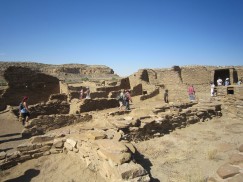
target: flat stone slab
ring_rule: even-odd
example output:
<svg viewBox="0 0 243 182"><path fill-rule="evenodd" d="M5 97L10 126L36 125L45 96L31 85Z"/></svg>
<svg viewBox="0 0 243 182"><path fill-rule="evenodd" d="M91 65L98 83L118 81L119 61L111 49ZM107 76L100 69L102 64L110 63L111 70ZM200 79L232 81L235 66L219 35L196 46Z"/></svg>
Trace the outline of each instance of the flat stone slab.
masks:
<svg viewBox="0 0 243 182"><path fill-rule="evenodd" d="M100 149L102 149L108 152L117 153L121 153L129 151L127 150L129 149L125 146L126 145L120 142L115 140L103 139L101 140L97 140L96 142Z"/></svg>
<svg viewBox="0 0 243 182"><path fill-rule="evenodd" d="M86 134L87 138L94 140L104 139L106 136L105 132L103 131L104 132L100 131L96 131L95 130L91 131L88 131Z"/></svg>
<svg viewBox="0 0 243 182"><path fill-rule="evenodd" d="M222 178L225 179L233 176L239 173L239 168L233 166L229 164L226 164L222 166L217 170L217 174Z"/></svg>
<svg viewBox="0 0 243 182"><path fill-rule="evenodd" d="M146 170L141 166L142 165L136 164L132 162L128 163L125 163L119 166L118 167L118 172L122 179L130 179L145 175L147 174Z"/></svg>
<svg viewBox="0 0 243 182"><path fill-rule="evenodd" d="M241 174L233 176L232 178L228 179L228 181L226 182L243 182L243 175L241 172Z"/></svg>
<svg viewBox="0 0 243 182"><path fill-rule="evenodd" d="M242 152L243 152L243 144L239 147L239 151Z"/></svg>
<svg viewBox="0 0 243 182"><path fill-rule="evenodd" d="M0 160L4 159L6 157L6 153L3 151L4 152L0 152Z"/></svg>
<svg viewBox="0 0 243 182"><path fill-rule="evenodd" d="M230 164L236 165L241 164L243 163L243 155L241 154L233 154L230 158Z"/></svg>

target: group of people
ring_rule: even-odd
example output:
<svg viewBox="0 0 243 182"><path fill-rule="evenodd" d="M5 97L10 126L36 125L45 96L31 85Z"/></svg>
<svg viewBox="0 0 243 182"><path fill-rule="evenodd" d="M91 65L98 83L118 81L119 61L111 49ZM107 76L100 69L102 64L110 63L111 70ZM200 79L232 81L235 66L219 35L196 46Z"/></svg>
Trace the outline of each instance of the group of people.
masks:
<svg viewBox="0 0 243 182"><path fill-rule="evenodd" d="M130 90L121 90L120 94L117 96L117 100L119 101L119 110L123 110L123 106L125 106L125 110L130 110L130 102L132 102L132 99Z"/></svg>
<svg viewBox="0 0 243 182"><path fill-rule="evenodd" d="M88 87L86 87L86 89L85 93L83 87L81 87L80 94L80 99L81 101L84 97L84 95L86 99L91 99L90 94L90 88Z"/></svg>
<svg viewBox="0 0 243 182"><path fill-rule="evenodd" d="M230 85L230 81L229 78L226 78L224 83L223 80L219 77L217 80L217 86L221 86L225 85L226 86Z"/></svg>

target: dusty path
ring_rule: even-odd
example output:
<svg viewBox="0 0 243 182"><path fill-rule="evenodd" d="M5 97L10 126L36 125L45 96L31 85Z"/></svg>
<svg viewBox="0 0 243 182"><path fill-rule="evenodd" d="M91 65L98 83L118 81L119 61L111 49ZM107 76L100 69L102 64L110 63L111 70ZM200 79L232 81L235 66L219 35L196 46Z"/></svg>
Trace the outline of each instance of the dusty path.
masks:
<svg viewBox="0 0 243 182"><path fill-rule="evenodd" d="M22 125L18 120L18 119L13 113L9 111L5 111L0 113L0 151L4 151L8 153L14 151L18 145L24 142L25 140L22 138L21 133L22 129L23 131L23 127Z"/></svg>

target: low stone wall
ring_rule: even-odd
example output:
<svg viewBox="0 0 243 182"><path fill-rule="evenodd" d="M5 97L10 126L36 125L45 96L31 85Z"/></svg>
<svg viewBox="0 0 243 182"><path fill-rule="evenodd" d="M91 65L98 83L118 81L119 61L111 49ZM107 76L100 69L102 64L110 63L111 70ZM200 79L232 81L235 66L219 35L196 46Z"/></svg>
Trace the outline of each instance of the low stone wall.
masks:
<svg viewBox="0 0 243 182"><path fill-rule="evenodd" d="M119 102L115 99L114 99L108 98L110 99L85 99L81 105L80 106L80 113L85 112L91 111L102 110L110 108L114 108L119 106Z"/></svg>
<svg viewBox="0 0 243 182"><path fill-rule="evenodd" d="M158 107L153 110L156 115L141 116L140 118L126 117L114 120L110 120L110 123L114 125L114 127L118 128L125 133L124 138L130 141L142 141L151 138L155 137L162 136L169 133L177 128L182 128L194 123L206 121L213 118L211 117L221 116L221 105L219 104L206 103L202 104L195 104L197 103L192 104L188 103L188 104L166 106Z"/></svg>
<svg viewBox="0 0 243 182"><path fill-rule="evenodd" d="M22 136L25 137L44 134L49 131L76 123L82 122L86 122L91 120L92 119L92 115L87 114L85 115L47 115L39 116L36 118L29 120L29 123L22 132Z"/></svg>
<svg viewBox="0 0 243 182"><path fill-rule="evenodd" d="M100 131L90 130L80 135L73 137L67 137L48 135L33 137L25 144L19 145L16 152L7 155L4 151L0 153L0 169L4 170L14 166L21 162L47 155L53 154L57 154L63 152L67 154L71 153L77 156L77 160L81 160L84 161L89 169L95 172L99 172L103 178L109 181L121 181L137 182L141 181L146 182L151 181L147 171L140 165L132 161L133 156L136 154L136 149L132 144L125 141L121 141L115 136L118 134L115 130L113 135L110 134L113 132L108 133L102 130Z"/></svg>
<svg viewBox="0 0 243 182"><path fill-rule="evenodd" d="M100 91L98 92L92 92L91 91L90 96L92 99L99 98L108 98L108 93L106 92ZM70 92L69 95L70 100L75 99L80 99L80 92Z"/></svg>
<svg viewBox="0 0 243 182"><path fill-rule="evenodd" d="M69 104L66 100L67 100L67 96L64 94L55 94L51 95L48 102L44 103L44 102L37 104L29 106L29 109L31 113L31 118L35 118L38 116L43 115L62 114L68 114L70 109L70 105ZM20 108L16 107L11 111L17 116L19 116L19 109Z"/></svg>
<svg viewBox="0 0 243 182"><path fill-rule="evenodd" d="M142 95L140 98L140 100L145 100L153 97L159 94L159 89L155 89L154 91L146 95Z"/></svg>
<svg viewBox="0 0 243 182"><path fill-rule="evenodd" d="M142 95L143 93L143 91L142 84L139 84L135 86L132 88L132 96Z"/></svg>
<svg viewBox="0 0 243 182"><path fill-rule="evenodd" d="M115 86L111 87L103 87L97 88L97 91L102 91L108 93L112 91L118 91L122 88L119 86Z"/></svg>

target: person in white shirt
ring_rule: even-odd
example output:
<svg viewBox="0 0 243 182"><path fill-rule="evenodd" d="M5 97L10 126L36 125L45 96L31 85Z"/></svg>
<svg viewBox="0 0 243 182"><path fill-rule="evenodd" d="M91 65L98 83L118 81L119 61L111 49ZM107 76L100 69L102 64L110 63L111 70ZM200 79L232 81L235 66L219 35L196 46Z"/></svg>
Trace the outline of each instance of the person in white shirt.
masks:
<svg viewBox="0 0 243 182"><path fill-rule="evenodd" d="M217 84L218 86L222 86L223 81L221 81L223 80L219 77L217 81Z"/></svg>
<svg viewBox="0 0 243 182"><path fill-rule="evenodd" d="M213 82L212 81L210 82L211 88L211 96L214 96L215 92L214 94L214 90L215 86Z"/></svg>
<svg viewBox="0 0 243 182"><path fill-rule="evenodd" d="M229 78L226 78L225 82L225 86L226 86L230 85Z"/></svg>

